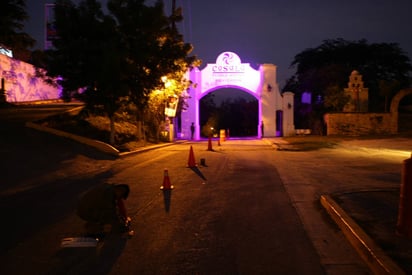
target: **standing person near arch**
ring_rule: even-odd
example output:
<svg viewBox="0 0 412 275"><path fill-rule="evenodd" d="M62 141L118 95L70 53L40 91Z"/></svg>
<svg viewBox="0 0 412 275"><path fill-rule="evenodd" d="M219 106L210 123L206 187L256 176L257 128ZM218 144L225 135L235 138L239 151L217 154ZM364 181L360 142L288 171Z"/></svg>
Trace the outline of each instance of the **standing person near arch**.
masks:
<svg viewBox="0 0 412 275"><path fill-rule="evenodd" d="M194 136L195 128L194 123L193 121L190 127L191 133L191 140L193 140Z"/></svg>
<svg viewBox="0 0 412 275"><path fill-rule="evenodd" d="M261 124L261 136L263 139L264 135L264 123L262 119Z"/></svg>

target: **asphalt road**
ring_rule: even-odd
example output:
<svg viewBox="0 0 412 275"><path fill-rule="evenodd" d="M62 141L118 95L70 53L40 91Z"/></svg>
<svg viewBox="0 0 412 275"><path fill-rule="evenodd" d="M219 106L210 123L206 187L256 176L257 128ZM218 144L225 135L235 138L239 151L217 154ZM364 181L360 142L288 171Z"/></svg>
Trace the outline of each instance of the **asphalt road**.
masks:
<svg viewBox="0 0 412 275"><path fill-rule="evenodd" d="M283 186L275 166L273 157L274 149L262 141L237 141L207 152L207 142L180 144L116 160L92 149L72 141L23 127L26 111L12 111L12 120L2 116L0 135L0 151L2 155L0 195L0 212L4 222L1 231L3 237L0 253L0 274L323 274L324 270L318 254L304 230L301 222ZM102 182L128 183L132 190L127 206L136 234L131 240L112 235L98 248L60 249L60 240L65 237L83 235L83 223L75 214L76 199L88 189ZM175 189L166 194L160 190L166 167ZM206 165L195 168L186 168L191 145L197 162L204 157ZM55 112L55 109L41 110L35 118Z"/></svg>
<svg viewBox="0 0 412 275"><path fill-rule="evenodd" d="M322 274L323 270L317 253L309 240L282 184L273 162L273 149L261 141L238 141L230 145L225 143L224 149L218 146L214 152L207 151L207 143L186 144L164 148L159 152L147 153L147 159L129 167L116 174L118 181L132 183L135 194L131 199L130 208L138 210L135 215L137 235L129 241L125 251L129 257L120 257L113 270L123 270L124 266L129 266L126 274ZM170 209L165 205L164 194L158 191L161 183L165 166L175 189L171 192ZM191 145L197 159L204 158L207 166L201 166L197 169L186 168ZM132 260L136 256L136 261Z"/></svg>
<svg viewBox="0 0 412 275"><path fill-rule="evenodd" d="M3 216L12 226L3 228L3 236L9 236L2 246L1 274L56 274L273 274L323 274L323 269L316 251L308 238L273 165L273 149L260 141L248 141L248 145L237 142L221 150L207 151L207 143L192 144L196 159L204 158L207 166L187 168L190 144L176 145L119 160L102 159L90 153L82 154L84 148L64 139L49 138L40 133L32 133L31 141L46 141L47 153L42 153L40 144L27 149L28 157L16 172L15 179L5 183L10 187L2 189L0 206ZM59 242L62 237L82 235L82 221L74 215L76 197L92 186L103 181L128 183L132 190L128 203L129 214L133 217L136 234L132 239L108 239L99 250L81 249L60 250ZM167 199L160 190L163 180L164 167L168 169L170 179L175 188ZM41 171L33 171L36 166ZM28 158L35 161L27 163ZM43 157L35 158L39 154Z"/></svg>

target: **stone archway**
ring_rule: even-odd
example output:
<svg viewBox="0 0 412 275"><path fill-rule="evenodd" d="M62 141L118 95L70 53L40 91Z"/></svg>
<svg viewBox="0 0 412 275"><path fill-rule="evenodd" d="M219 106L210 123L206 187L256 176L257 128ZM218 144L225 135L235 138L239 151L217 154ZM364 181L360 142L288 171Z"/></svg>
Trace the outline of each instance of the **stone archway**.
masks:
<svg viewBox="0 0 412 275"><path fill-rule="evenodd" d="M393 98L391 102L390 111L392 113L396 113L398 112L399 104L402 98L410 94L412 94L412 88L407 88L409 89L404 89L398 92Z"/></svg>
<svg viewBox="0 0 412 275"><path fill-rule="evenodd" d="M208 93L221 88L233 88L248 92L258 100L258 136L261 136L261 123L263 120L264 126L265 136L277 136L281 133L286 136L294 134L293 111L294 102L293 93L287 92L282 95L279 90L276 78L276 66L272 64L261 64L257 70L251 67L249 63L242 63L238 55L232 52L223 52L217 58L215 63L208 63L204 69L200 70L196 68L189 72L189 78L196 85L188 91L190 96L187 102L190 108L182 112L180 138L187 139L190 135L190 126L193 122L195 126L195 139L200 139L199 110L199 100ZM283 110L281 130L276 122L276 114L278 110Z"/></svg>
<svg viewBox="0 0 412 275"><path fill-rule="evenodd" d="M398 133L399 129L399 106L400 102L405 96L410 95L412 94L412 88L408 88L400 91L394 96L391 102L390 108L390 112L392 116L392 119L394 127L396 128L395 133Z"/></svg>

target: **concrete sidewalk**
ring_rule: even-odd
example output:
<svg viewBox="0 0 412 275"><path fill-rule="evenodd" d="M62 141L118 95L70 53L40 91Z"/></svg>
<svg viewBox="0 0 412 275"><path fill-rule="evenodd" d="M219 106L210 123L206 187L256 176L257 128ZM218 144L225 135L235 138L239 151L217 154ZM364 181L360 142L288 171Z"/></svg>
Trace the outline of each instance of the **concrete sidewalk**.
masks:
<svg viewBox="0 0 412 275"><path fill-rule="evenodd" d="M325 195L321 197L321 203L332 218L341 229L348 240L367 264L374 274L412 274L412 240L409 240L396 234L396 227L399 199L399 190L375 190L335 194L331 196Z"/></svg>
<svg viewBox="0 0 412 275"><path fill-rule="evenodd" d="M348 241L367 265L373 274L412 274L412 240L396 234L396 228L400 197L400 184L393 183L400 175L402 164L399 160L408 158L412 149L412 139L404 138L382 138L378 139L348 139L341 142L333 149L326 149L326 151L301 152L293 146L293 142L289 143L287 139L276 139L271 141L287 160L282 162L289 163L291 169L281 169L285 179L294 178L289 173L293 166L302 168L302 163L308 163L308 159L322 155L314 160L319 170L323 171L330 182L339 182L337 187L322 187L316 192L320 192L320 203L332 219L339 227ZM388 159L392 158L399 162L399 174L394 176L397 171L390 170L390 174L384 170L385 165L380 166L375 163L371 164L365 159L361 159L368 154L377 158L386 154ZM345 153L344 158L361 152L359 156L360 160L355 163L350 158L338 164L333 162L334 158L328 158L328 154L335 154L336 147ZM298 170L302 178L308 179L308 184L319 181L319 178L311 178L315 173L310 174L305 170ZM349 167L359 169L359 174L351 174L345 170ZM292 193L299 189L293 186ZM376 185L375 178L380 181ZM345 178L351 181L345 183ZM288 186L288 179L284 182ZM388 180L384 178L389 174ZM363 167L358 164L362 163Z"/></svg>

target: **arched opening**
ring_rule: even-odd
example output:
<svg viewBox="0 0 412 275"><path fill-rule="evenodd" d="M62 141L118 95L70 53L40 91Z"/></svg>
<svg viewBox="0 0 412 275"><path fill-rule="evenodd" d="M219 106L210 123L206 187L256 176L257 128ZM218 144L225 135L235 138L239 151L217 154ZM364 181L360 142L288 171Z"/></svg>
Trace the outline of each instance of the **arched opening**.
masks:
<svg viewBox="0 0 412 275"><path fill-rule="evenodd" d="M400 100L398 110L398 133L401 134L412 135L412 93L406 95Z"/></svg>
<svg viewBox="0 0 412 275"><path fill-rule="evenodd" d="M226 135L233 137L254 137L258 136L259 115L259 103L256 97L243 90L236 88L217 88L216 90L210 91L199 100L199 121L201 132L201 137L206 137L210 135L215 136L219 135L220 130L225 130Z"/></svg>
<svg viewBox="0 0 412 275"><path fill-rule="evenodd" d="M201 71L197 68L191 70L189 76L191 81L196 84L188 91L189 95L186 102L189 107L182 112L181 124L182 123L181 131L178 136L182 138L188 138L196 140L208 136L212 133L216 135L221 132L219 128L229 128L229 137L237 137L235 136L257 138L277 136L280 133L286 136L294 135L295 131L293 115L293 108L294 104L293 93L287 92L281 94L276 80L276 66L273 64L261 64L258 70L251 67L249 63L242 63L238 55L232 52L223 52L217 58L215 63L209 63ZM255 111L248 113L247 121L253 121L246 126L238 112L233 110L223 116L226 120L231 119L232 123L224 124L216 121L214 124L205 122L209 119L210 115L205 115L204 105L213 100L214 101L213 95L208 94L221 89L234 89L245 95L249 94L254 98L251 102L247 100L240 111L244 114L246 110L251 109ZM282 110L281 115L277 122L276 110ZM244 103L235 105L238 109ZM241 127L235 127L233 121ZM250 127L250 124L255 125Z"/></svg>

